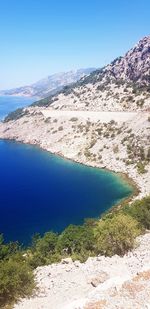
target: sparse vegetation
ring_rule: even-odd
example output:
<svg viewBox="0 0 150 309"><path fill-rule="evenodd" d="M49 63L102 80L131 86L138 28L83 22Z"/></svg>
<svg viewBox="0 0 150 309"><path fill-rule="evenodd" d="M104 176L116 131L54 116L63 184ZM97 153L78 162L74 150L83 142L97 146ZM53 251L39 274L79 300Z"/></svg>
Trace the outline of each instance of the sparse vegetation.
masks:
<svg viewBox="0 0 150 309"><path fill-rule="evenodd" d="M148 229L150 229L150 196L148 197L146 197L141 200L138 200L132 203L132 205L128 205L123 208L123 212L129 215L135 219L140 223L142 230L143 228Z"/></svg>
<svg viewBox="0 0 150 309"><path fill-rule="evenodd" d="M140 100L136 101L136 103L138 107L142 107L144 104L144 99L138 99Z"/></svg>
<svg viewBox="0 0 150 309"><path fill-rule="evenodd" d="M147 170L145 168L145 164L141 162L138 162L137 165L137 169L139 174L147 173L146 172Z"/></svg>
<svg viewBox="0 0 150 309"><path fill-rule="evenodd" d="M9 304L15 301L20 297L28 296L32 293L35 286L34 281L34 276L31 268L27 261L25 255L24 257L23 252L17 243L12 243L6 244L5 245L4 240L2 235L0 235L0 307L2 308L9 303Z"/></svg>
<svg viewBox="0 0 150 309"><path fill-rule="evenodd" d="M58 127L58 131L63 131L63 126L59 126L61 127Z"/></svg>
<svg viewBox="0 0 150 309"><path fill-rule="evenodd" d="M116 145L113 147L113 151L115 154L119 152L119 148L118 145Z"/></svg>
<svg viewBox="0 0 150 309"><path fill-rule="evenodd" d="M72 117L70 120L70 121L75 122L79 119L76 117Z"/></svg>
<svg viewBox="0 0 150 309"><path fill-rule="evenodd" d="M8 122L14 120L16 120L20 118L29 114L29 111L27 109L19 108L18 109L10 113L5 117L4 122Z"/></svg>

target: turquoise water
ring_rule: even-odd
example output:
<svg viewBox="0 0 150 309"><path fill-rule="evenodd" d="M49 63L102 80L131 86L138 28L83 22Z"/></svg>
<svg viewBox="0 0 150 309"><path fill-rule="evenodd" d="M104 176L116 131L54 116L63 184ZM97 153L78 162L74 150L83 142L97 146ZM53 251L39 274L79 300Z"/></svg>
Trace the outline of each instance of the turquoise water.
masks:
<svg viewBox="0 0 150 309"><path fill-rule="evenodd" d="M53 230L59 232L63 230L68 224L82 224L85 218L97 217L117 202L131 194L132 188L126 183L121 180L116 174L106 171L84 166L48 153L32 146L1 140L0 146L0 233L4 234L6 240L18 240L26 244L30 242L31 237L35 232L43 233L49 230Z"/></svg>

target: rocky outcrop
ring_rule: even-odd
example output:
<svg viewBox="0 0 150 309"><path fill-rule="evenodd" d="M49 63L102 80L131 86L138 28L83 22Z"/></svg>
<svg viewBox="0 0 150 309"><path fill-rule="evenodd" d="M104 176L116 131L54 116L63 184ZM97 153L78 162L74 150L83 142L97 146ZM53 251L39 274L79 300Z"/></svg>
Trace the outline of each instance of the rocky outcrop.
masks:
<svg viewBox="0 0 150 309"><path fill-rule="evenodd" d="M106 67L105 72L112 74L116 79L122 79L126 81L131 82L137 83L140 85L150 85L150 36L146 36L148 37L145 37L136 44L136 46L126 53L126 55L117 59L109 65Z"/></svg>

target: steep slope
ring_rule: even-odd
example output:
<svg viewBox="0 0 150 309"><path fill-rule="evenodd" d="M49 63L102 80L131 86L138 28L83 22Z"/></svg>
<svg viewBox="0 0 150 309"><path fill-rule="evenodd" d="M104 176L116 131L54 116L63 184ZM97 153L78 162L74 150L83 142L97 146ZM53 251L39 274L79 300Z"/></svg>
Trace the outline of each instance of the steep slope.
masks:
<svg viewBox="0 0 150 309"><path fill-rule="evenodd" d="M150 82L149 78L150 74L150 36L148 36L139 41L139 43L127 53L124 57L116 59L109 65L101 69L94 71L86 77L83 77L75 83L66 86L56 94L52 94L44 99L38 101L33 105L38 106L42 106L65 110L88 110L111 111L130 111L145 110L150 107ZM41 83L47 85L47 80L45 80ZM40 87L40 83L39 81L38 87ZM12 118L9 116L8 120ZM59 83L60 86L61 77Z"/></svg>
<svg viewBox="0 0 150 309"><path fill-rule="evenodd" d="M86 75L90 74L93 70L96 70L93 68L85 68L87 69L82 69L66 72L54 74L47 77L31 85L29 85L22 87L1 91L0 92L1 95L7 95L28 96L33 96L41 98L45 97L51 94L55 94L58 90L62 89L64 86L75 82Z"/></svg>
<svg viewBox="0 0 150 309"><path fill-rule="evenodd" d="M122 172L128 174L136 183L143 196L150 193L150 135L149 131L150 127L150 84L143 85L143 83L130 81L122 78L123 71L120 68L120 74L117 78L112 72L112 68L119 73L117 60L110 65L100 70L93 72L73 85L67 86L56 95L51 96L35 103L30 107L18 110L10 114L0 126L0 138L13 139L26 143L37 144L42 148L88 165L108 168L117 172ZM137 67L143 68L142 71L147 76L149 69L147 65L150 54L148 47L150 43L149 36L140 41L136 46L143 46L140 51L139 62L135 61L134 73L136 77ZM130 54L132 59L137 57L137 47L127 53L123 59L127 63L131 63ZM145 44L147 52L146 61L142 56L145 49ZM143 75L141 74L141 80Z"/></svg>
<svg viewBox="0 0 150 309"><path fill-rule="evenodd" d="M82 79L73 85L65 87L57 96L52 96L37 103L39 105L52 105L52 107L59 109L86 110L116 111L127 110L140 110L149 108L150 104L150 36L144 38L123 57L121 57L115 60L109 65L104 68L93 72L88 76Z"/></svg>
<svg viewBox="0 0 150 309"><path fill-rule="evenodd" d="M111 64L106 67L105 72L111 73L116 79L121 78L129 82L135 82L141 85L149 85L150 83L150 36L147 36L140 40L137 45L133 48L123 57L118 58L118 59Z"/></svg>

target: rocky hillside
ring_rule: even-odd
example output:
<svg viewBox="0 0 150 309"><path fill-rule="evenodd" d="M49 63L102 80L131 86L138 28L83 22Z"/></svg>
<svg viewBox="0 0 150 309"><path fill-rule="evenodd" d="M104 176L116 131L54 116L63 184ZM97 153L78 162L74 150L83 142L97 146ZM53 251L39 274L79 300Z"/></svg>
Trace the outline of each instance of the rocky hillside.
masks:
<svg viewBox="0 0 150 309"><path fill-rule="evenodd" d="M81 110L114 111L137 111L150 109L150 78L149 80L150 73L150 36L148 36L139 41L140 42L124 56L115 60L109 65L101 69L94 71L86 77L82 77L80 80L73 84L66 86L56 94L53 94L35 103L34 105L39 106L49 107L60 110ZM13 119L14 113L13 114L5 120ZM47 86L47 80L41 82ZM61 77L57 86L60 85ZM66 79L64 83L68 83ZM40 86L40 81L38 85Z"/></svg>
<svg viewBox="0 0 150 309"><path fill-rule="evenodd" d="M51 96L35 103L30 107L18 110L10 114L0 126L0 138L13 139L26 143L35 144L51 152L56 153L79 162L90 165L100 167L105 167L118 172L127 173L136 183L143 196L150 193L150 136L149 132L150 126L150 86L137 82L130 82L121 78L122 71L120 71L120 78L114 76L108 67L93 72L73 85L67 86L56 95ZM141 55L136 62L134 70L136 76L138 64L146 73L146 62L142 56L146 47L150 42L149 37L142 39L131 51L129 51L122 60L130 62L129 54L132 59L137 57L137 46L142 46ZM116 60L109 66L117 69ZM150 58L149 51L146 58Z"/></svg>
<svg viewBox="0 0 150 309"><path fill-rule="evenodd" d="M149 86L150 82L150 36L147 36L140 40L137 45L130 50L124 57L121 57L117 59L112 63L105 68L105 72L107 72L113 76L117 79L120 78L126 81L138 83L140 85L145 85Z"/></svg>
<svg viewBox="0 0 150 309"><path fill-rule="evenodd" d="M135 183L140 197L150 194L150 83L149 79L150 43L150 36L142 40L122 58L114 61L108 66L100 70L93 72L73 85L67 86L56 95L52 95L35 103L31 106L12 113L0 124L0 138L16 140L25 143L34 144L48 151L91 166L105 168L128 175ZM141 245L131 253L121 258L114 256L110 258L101 257L89 258L86 263L81 265L79 262L65 261L61 264L37 268L36 277L39 289L36 295L29 299L24 299L13 308L18 309L43 309L53 308L66 309L119 309L123 308L148 309L150 305L150 264L150 235L149 233L139 239Z"/></svg>
<svg viewBox="0 0 150 309"><path fill-rule="evenodd" d="M30 97L33 96L41 98L48 96L48 95L56 93L57 91L62 89L63 87L67 85L75 82L86 75L90 74L93 70L96 70L93 68L88 68L84 69L80 69L72 71L61 73L54 74L47 77L31 85L29 85L22 87L12 89L8 90L0 91L0 95L26 96Z"/></svg>
<svg viewBox="0 0 150 309"><path fill-rule="evenodd" d="M150 105L150 37L145 37L123 57L118 58L109 65L99 70L93 72L88 76L82 79L73 85L65 87L57 96L51 96L45 100L39 101L37 105L50 105L56 109L89 110L114 111L147 109Z"/></svg>

